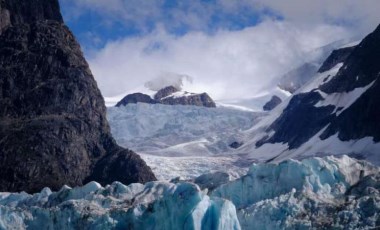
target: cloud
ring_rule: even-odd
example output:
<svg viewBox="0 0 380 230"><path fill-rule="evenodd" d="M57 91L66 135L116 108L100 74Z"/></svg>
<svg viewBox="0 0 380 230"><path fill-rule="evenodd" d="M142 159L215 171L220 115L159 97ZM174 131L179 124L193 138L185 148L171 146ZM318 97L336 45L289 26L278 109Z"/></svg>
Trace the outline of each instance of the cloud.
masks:
<svg viewBox="0 0 380 230"><path fill-rule="evenodd" d="M193 84L184 84L185 90L196 92L208 92L216 99L248 98L260 93L264 87L274 81L281 75L302 62L313 49L343 38L362 37L375 28L380 21L380 15L377 11L380 7L380 0L342 0L338 1L326 0L241 0L237 1L225 0L206 1L202 0L180 0L176 1L162 0L61 0L65 10L65 19L72 22L83 21L83 14L96 15L99 20L92 23L91 32L81 27L77 29L93 72L104 96L108 97L141 90L145 83L160 76L164 73L179 73L193 77ZM110 30L115 31L111 38Z"/></svg>
<svg viewBox="0 0 380 230"><path fill-rule="evenodd" d="M161 73L158 77L151 80L145 83L144 86L149 89L153 91L158 91L163 88L168 86L172 86L181 91L184 84L185 83L192 83L193 79L189 76L184 74L179 74L175 73L165 72L166 73Z"/></svg>
<svg viewBox="0 0 380 230"><path fill-rule="evenodd" d="M165 29L159 28L153 32L139 37L129 37L121 40L110 42L102 49L89 56L89 62L95 77L104 96L109 97L126 93L131 93L139 89L146 82L156 78L163 73L179 73L193 77L193 83L184 85L185 90L193 92L209 92L214 99L250 98L260 92L264 86L291 68L302 62L307 54L314 49L339 39L347 37L348 33L344 28L326 25L309 28L299 28L290 23L268 20L254 27L251 27L236 31L220 30L212 34L196 31L190 32L182 36L178 36L168 33Z"/></svg>

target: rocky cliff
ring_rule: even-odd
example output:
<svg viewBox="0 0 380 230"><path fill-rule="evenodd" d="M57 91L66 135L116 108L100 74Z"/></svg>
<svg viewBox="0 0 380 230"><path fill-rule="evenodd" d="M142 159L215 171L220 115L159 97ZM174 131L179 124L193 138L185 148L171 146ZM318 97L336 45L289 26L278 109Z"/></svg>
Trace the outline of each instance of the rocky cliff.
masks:
<svg viewBox="0 0 380 230"><path fill-rule="evenodd" d="M104 101L78 44L70 30L64 25L57 0L30 0L26 1L2 0L0 4L0 27L1 31L0 42L0 191L21 191L36 192L46 186L57 189L66 184L71 186L80 185L90 180L95 180L103 184L118 180L125 183L150 181L156 179L151 170L137 154L117 146L111 135L106 116Z"/></svg>

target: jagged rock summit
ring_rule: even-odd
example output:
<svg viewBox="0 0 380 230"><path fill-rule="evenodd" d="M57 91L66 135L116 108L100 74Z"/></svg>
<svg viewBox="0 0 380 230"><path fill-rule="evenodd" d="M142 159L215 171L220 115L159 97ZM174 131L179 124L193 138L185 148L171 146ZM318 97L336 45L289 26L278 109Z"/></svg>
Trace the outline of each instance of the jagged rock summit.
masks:
<svg viewBox="0 0 380 230"><path fill-rule="evenodd" d="M104 101L78 44L70 30L64 24L59 9L58 0L30 0L26 1L10 0L0 0L0 7L0 191L19 191L36 192L47 186L57 191L64 184L71 186L81 185L93 179L104 185L118 180L124 183L152 181L156 178L150 169L138 155L117 145L110 133Z"/></svg>
<svg viewBox="0 0 380 230"><path fill-rule="evenodd" d="M212 108L217 106L212 99L207 93L199 93L201 94L191 93L186 91L182 91L173 86L167 86L157 91L153 98L153 99L148 95L140 93L129 94L116 104L116 107L133 103L133 104L140 103L158 104L175 105L188 105L208 107Z"/></svg>

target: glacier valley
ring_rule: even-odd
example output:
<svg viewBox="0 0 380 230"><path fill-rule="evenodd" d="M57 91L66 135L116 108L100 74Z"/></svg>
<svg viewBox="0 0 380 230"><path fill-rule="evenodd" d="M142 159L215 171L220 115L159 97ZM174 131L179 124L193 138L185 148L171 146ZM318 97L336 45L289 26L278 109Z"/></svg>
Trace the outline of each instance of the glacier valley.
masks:
<svg viewBox="0 0 380 230"><path fill-rule="evenodd" d="M252 162L237 154L233 154L234 150L230 145L242 139L244 131L249 130L265 113L253 112L221 107L211 108L192 106L137 103L119 107L107 107L107 117L111 127L111 131L117 142L122 146L128 147L139 154L153 170L158 179L167 180L180 176L185 179L193 178L205 173L219 171L228 172L232 178L237 178L245 173Z"/></svg>

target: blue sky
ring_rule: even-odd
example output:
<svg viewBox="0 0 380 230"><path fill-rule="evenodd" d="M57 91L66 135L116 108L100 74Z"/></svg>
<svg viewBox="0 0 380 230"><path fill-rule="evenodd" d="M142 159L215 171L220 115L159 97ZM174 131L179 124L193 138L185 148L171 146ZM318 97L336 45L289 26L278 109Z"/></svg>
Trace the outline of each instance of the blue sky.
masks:
<svg viewBox="0 0 380 230"><path fill-rule="evenodd" d="M264 94L267 87L288 71L303 63L317 48L342 39L362 38L376 27L380 21L380 15L377 11L380 7L380 0L343 0L339 1L323 0L152 0L60 0L62 10L65 21L79 40L102 93L106 98L117 97L137 91L145 91L144 84L156 78L175 78L175 76L188 76L193 80L191 84L185 84L185 90L197 92L207 91L216 100L226 100L245 99Z"/></svg>
<svg viewBox="0 0 380 230"><path fill-rule="evenodd" d="M136 19L125 19L124 21L122 16L112 15L112 12L103 13L101 9L88 7L86 4L73 4L73 2L68 0L61 0L61 8L66 22L84 47L94 49L99 49L105 46L108 41L117 40L128 37L142 36L150 33L158 27L164 27L168 33L178 36L182 36L191 31L201 31L210 34L214 33L219 30L241 30L245 28L254 26L261 22L264 18L272 18L276 20L281 20L281 16L276 14L268 8L255 9L247 7L239 7L232 11L223 10L218 4L216 0L200 0L196 5L196 7L192 6L192 1L179 1L173 0L155 1L160 3L156 6L158 13L151 15L136 15ZM201 18L198 25L188 20L182 20L178 14ZM127 7L130 1L124 1Z"/></svg>

